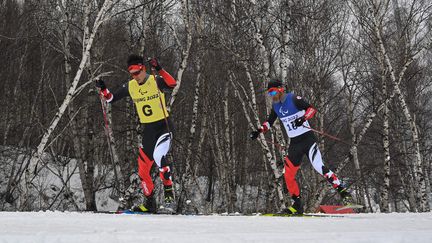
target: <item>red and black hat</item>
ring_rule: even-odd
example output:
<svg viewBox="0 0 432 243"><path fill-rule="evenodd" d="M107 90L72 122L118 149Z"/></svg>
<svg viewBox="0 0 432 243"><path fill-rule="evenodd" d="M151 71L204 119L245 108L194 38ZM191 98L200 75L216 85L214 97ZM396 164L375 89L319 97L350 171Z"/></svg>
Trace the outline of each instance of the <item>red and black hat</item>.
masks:
<svg viewBox="0 0 432 243"><path fill-rule="evenodd" d="M283 93L285 90L283 86L283 84L280 80L276 79L271 79L268 84L267 89L267 94L270 96L274 96L279 93Z"/></svg>
<svg viewBox="0 0 432 243"><path fill-rule="evenodd" d="M144 62L144 61L143 57L135 54L133 54L129 56L127 61L128 69L129 71L134 70L140 70L145 69Z"/></svg>
<svg viewBox="0 0 432 243"><path fill-rule="evenodd" d="M267 90L268 89L275 88L279 88L283 87L283 85L282 81L281 81L277 79L271 79L268 84Z"/></svg>

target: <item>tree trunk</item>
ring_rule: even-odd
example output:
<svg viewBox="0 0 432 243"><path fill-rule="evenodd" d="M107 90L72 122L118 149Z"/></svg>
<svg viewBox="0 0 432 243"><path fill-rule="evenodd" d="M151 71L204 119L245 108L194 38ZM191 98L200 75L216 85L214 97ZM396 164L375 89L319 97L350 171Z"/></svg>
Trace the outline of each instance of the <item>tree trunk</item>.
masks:
<svg viewBox="0 0 432 243"><path fill-rule="evenodd" d="M193 18L190 11L189 0L181 0L181 6L182 10L181 13L183 21L185 26L186 40L185 46L183 47L179 38L178 37L176 32L174 30L174 36L176 40L177 45L181 48L181 59L179 68L177 71L177 75L176 79L177 83L176 87L173 89L169 103L166 109L170 110L176 98L181 85L183 73L185 71L189 57L192 44L192 29L191 22Z"/></svg>
<svg viewBox="0 0 432 243"><path fill-rule="evenodd" d="M28 54L28 43L26 42L23 52L20 58L19 59L19 70L14 87L13 91L12 92L12 105L8 105L7 107L6 120L6 125L3 138L3 144L6 145L8 140L10 130L13 124L15 124L21 122L19 116L15 115L18 114L15 110L18 105L19 101L19 97L18 92L21 86L22 78L24 71L24 63Z"/></svg>
<svg viewBox="0 0 432 243"><path fill-rule="evenodd" d="M383 183L381 191L380 206L381 212L389 213L390 211L389 197L390 183L390 175L391 163L390 150L389 135L390 137L389 130L389 100L385 98L383 111L382 116L383 114L383 133L382 140L383 138L384 160L384 166L383 168L384 172L384 176ZM386 73L383 58L379 57L380 66L381 70L382 92L382 97L388 97L386 78L387 71Z"/></svg>

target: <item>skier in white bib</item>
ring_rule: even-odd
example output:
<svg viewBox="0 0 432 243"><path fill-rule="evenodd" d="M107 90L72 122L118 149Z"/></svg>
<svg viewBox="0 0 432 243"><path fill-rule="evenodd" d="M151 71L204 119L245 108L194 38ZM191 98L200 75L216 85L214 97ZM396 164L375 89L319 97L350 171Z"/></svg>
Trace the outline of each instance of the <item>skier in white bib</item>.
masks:
<svg viewBox="0 0 432 243"><path fill-rule="evenodd" d="M297 182L295 178L297 172L301 164L303 156L306 154L311 163L316 171L325 177L339 193L344 203L347 204L353 201L351 195L341 183L333 171L329 170L323 163L321 154L317 144L317 140L310 128L308 120L312 118L317 111L313 107L301 97L289 92L285 92L282 82L276 79L269 81L267 92L268 96L272 97L273 102L271 112L267 119L260 128L250 134L251 139L255 140L260 134L268 131L271 127L277 118L279 118L284 127L287 134L290 139L290 145L288 151L288 155L284 159L284 166L285 170L284 177L287 188L294 202L293 205L282 212L288 214L303 214L303 206L300 194L300 190Z"/></svg>

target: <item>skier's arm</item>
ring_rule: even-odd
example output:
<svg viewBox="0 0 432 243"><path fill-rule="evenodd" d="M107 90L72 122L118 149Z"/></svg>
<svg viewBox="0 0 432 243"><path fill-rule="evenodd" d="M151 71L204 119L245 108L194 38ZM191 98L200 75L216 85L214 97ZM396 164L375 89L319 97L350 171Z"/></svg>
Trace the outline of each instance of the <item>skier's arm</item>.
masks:
<svg viewBox="0 0 432 243"><path fill-rule="evenodd" d="M129 92L127 84L128 83L124 84L112 94L112 98L111 100L107 100L107 102L112 103L113 103L129 95Z"/></svg>
<svg viewBox="0 0 432 243"><path fill-rule="evenodd" d="M297 126L301 126L305 121L310 119L314 117L314 116L317 111L316 109L301 97L299 96L293 96L293 102L297 109L301 110L305 110L305 112L304 116L300 117L295 120L295 125Z"/></svg>
<svg viewBox="0 0 432 243"><path fill-rule="evenodd" d="M158 86L161 89L173 89L176 85L176 81L168 72L163 69L159 63L156 58L152 58L150 61L151 66L155 68L158 72L160 76L156 78Z"/></svg>
<svg viewBox="0 0 432 243"><path fill-rule="evenodd" d="M158 84L158 86L160 81L159 80L161 80L163 84L160 85L164 85L167 89L173 89L176 85L176 81L168 72L163 69L162 69L158 71L161 76L162 77L158 77Z"/></svg>
<svg viewBox="0 0 432 243"><path fill-rule="evenodd" d="M126 84L125 84L120 88L113 93L112 94L106 86L103 80L97 80L96 82L96 86L100 88L100 92L105 98L107 102L112 103L123 98L128 95L129 95L129 92Z"/></svg>
<svg viewBox="0 0 432 243"><path fill-rule="evenodd" d="M269 115L267 120L263 123L261 127L260 127L256 130L251 132L250 134L250 138L253 140L257 138L258 137L260 133L264 133L268 131L271 127L277 118L277 116L276 112L272 109L270 114Z"/></svg>
<svg viewBox="0 0 432 243"><path fill-rule="evenodd" d="M260 133L261 132L267 132L273 125L277 118L277 115L273 108L272 108L270 113L267 119L262 125Z"/></svg>
<svg viewBox="0 0 432 243"><path fill-rule="evenodd" d="M156 76L156 80L157 82L158 88L162 90L167 89L172 89L176 86L176 82L174 78L172 78L172 76L164 70L163 71L171 77L174 83L169 83L165 80L167 79L162 76Z"/></svg>

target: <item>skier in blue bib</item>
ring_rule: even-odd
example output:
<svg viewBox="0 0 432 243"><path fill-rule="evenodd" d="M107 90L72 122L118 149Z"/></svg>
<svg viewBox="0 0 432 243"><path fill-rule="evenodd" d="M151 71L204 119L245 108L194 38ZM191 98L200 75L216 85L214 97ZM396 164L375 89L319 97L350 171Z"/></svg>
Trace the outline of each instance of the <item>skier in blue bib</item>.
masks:
<svg viewBox="0 0 432 243"><path fill-rule="evenodd" d="M344 203L347 204L351 202L352 198L349 192L342 186L340 181L333 171L329 170L323 163L320 151L316 142L317 140L310 128L308 120L312 118L317 111L313 107L301 97L289 92L285 92L282 82L276 79L269 81L267 93L272 98L273 102L271 112L267 119L260 128L250 134L251 139L256 140L260 133L265 133L270 129L277 118L279 118L284 127L287 134L290 139L290 145L288 151L288 155L284 159L284 167L285 171L284 176L287 188L294 202L293 205L282 212L288 214L303 214L303 205L301 199L299 186L295 178L297 172L301 164L303 156L306 154L309 160L317 172L326 178L339 193Z"/></svg>

